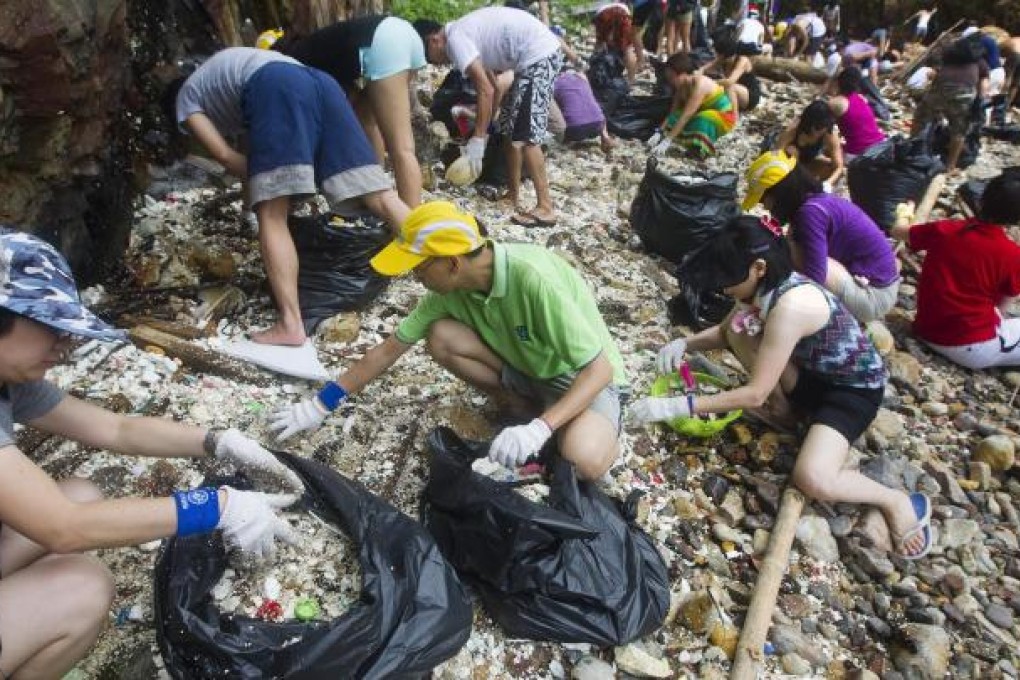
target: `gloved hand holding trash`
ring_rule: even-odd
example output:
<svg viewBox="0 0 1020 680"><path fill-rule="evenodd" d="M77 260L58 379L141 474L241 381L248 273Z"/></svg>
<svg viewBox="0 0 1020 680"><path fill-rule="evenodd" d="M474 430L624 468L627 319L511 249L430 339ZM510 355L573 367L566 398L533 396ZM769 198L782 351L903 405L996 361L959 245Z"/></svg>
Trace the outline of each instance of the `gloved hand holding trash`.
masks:
<svg viewBox="0 0 1020 680"><path fill-rule="evenodd" d="M529 458L538 454L544 444L552 435L552 431L542 418L535 418L529 424L505 428L492 442L489 451L489 458L511 470L523 466Z"/></svg>
<svg viewBox="0 0 1020 680"><path fill-rule="evenodd" d="M215 446L213 455L219 460L231 463L240 471L257 476L262 473L281 480L287 485L288 489L294 492L302 492L305 486L295 472L281 462L269 451L254 440L246 436L236 429L232 428L214 435Z"/></svg>
<svg viewBox="0 0 1020 680"><path fill-rule="evenodd" d="M469 159L472 175L476 177L482 173L485 153L487 141L487 137L472 136L468 141L464 148L464 155Z"/></svg>
<svg viewBox="0 0 1020 680"><path fill-rule="evenodd" d="M268 494L250 491L243 491L228 487L223 487L226 493L225 505L220 516L217 528L222 529L225 543L229 546L251 554L258 559L265 559L273 553L276 539L295 546L298 539L296 533L287 521L277 516L276 511L288 507L297 501L298 496L293 494Z"/></svg>
<svg viewBox="0 0 1020 680"><path fill-rule="evenodd" d="M346 400L348 394L338 383L330 381L316 396L308 398L277 411L271 416L270 429L276 433L278 441L283 441L302 431L318 429L327 416Z"/></svg>

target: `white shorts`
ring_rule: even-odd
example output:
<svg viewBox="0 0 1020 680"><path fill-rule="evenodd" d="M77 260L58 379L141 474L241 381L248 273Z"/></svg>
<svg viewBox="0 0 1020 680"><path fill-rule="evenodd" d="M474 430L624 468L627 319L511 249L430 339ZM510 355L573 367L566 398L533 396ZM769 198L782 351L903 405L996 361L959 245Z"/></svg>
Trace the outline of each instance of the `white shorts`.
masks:
<svg viewBox="0 0 1020 680"><path fill-rule="evenodd" d="M969 345L953 346L944 346L927 343L932 349L955 363L971 369L981 369L1002 366L1020 366L1020 318L1002 319L995 337L987 341Z"/></svg>
<svg viewBox="0 0 1020 680"><path fill-rule="evenodd" d="M989 96L994 96L1001 93L1005 83L1006 75L1005 67L1000 67L990 70L989 75Z"/></svg>

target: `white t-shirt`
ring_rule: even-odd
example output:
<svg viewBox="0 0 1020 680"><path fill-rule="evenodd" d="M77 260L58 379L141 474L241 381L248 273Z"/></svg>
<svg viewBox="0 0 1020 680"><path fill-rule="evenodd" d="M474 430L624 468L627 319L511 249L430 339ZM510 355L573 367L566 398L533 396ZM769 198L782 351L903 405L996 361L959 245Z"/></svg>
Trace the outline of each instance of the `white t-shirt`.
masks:
<svg viewBox="0 0 1020 680"><path fill-rule="evenodd" d="M821 38L825 36L827 32L827 28L823 20L819 17L817 13L811 12L796 16L795 21L800 24L807 24L808 28L809 37L814 38Z"/></svg>
<svg viewBox="0 0 1020 680"><path fill-rule="evenodd" d="M748 44L762 44L764 39L765 29L764 25L757 19L751 18L746 18L738 25L738 35L737 42Z"/></svg>
<svg viewBox="0 0 1020 680"><path fill-rule="evenodd" d="M448 56L455 67L464 73L472 62L479 58L484 68L498 72L510 70L520 72L555 53L559 48L559 41L549 28L527 12L507 7L486 7L472 12L460 19L447 24L445 28Z"/></svg>

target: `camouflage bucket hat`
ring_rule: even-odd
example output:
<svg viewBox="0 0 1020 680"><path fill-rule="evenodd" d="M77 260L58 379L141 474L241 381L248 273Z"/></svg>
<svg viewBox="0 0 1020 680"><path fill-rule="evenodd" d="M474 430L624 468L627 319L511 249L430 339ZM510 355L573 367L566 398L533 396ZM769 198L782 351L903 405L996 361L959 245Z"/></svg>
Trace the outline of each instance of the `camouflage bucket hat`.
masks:
<svg viewBox="0 0 1020 680"><path fill-rule="evenodd" d="M126 339L125 332L115 328L100 319L82 305L69 265L61 254L48 243L28 234L0 227L0 306L60 331L89 338L112 341Z"/></svg>

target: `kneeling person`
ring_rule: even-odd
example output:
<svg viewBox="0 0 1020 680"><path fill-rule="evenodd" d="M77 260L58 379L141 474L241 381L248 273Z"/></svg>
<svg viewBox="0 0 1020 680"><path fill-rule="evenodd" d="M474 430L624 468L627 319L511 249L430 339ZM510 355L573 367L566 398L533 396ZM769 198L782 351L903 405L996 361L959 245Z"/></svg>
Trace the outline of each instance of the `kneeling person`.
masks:
<svg viewBox="0 0 1020 680"><path fill-rule="evenodd" d="M520 466L556 434L562 455L574 464L582 478L600 478L617 458L622 394L628 390L622 360L586 283L565 261L544 248L527 244L503 244L483 239L474 218L446 202L430 202L415 209L402 225L399 237L371 261L375 270L392 277L411 272L429 291L391 336L369 351L334 382L329 383L315 396L276 413L272 426L284 439L302 430L315 428L347 397L383 373L414 344L425 338L429 354L452 373L491 396L530 411L528 424L505 428L494 440L489 456L510 467Z"/></svg>

